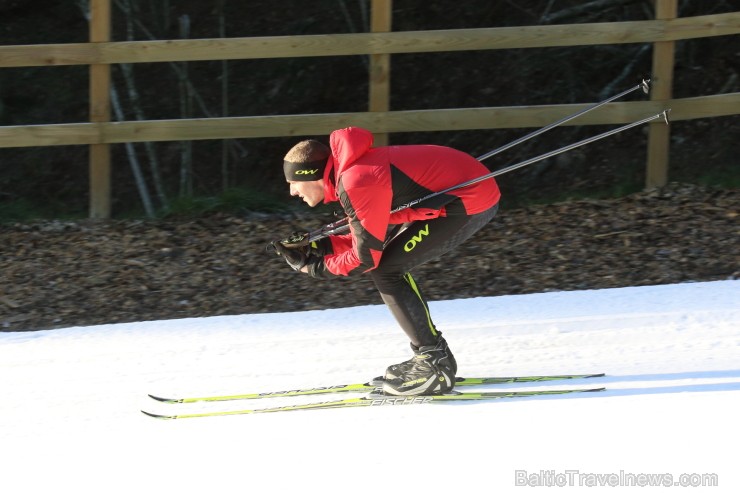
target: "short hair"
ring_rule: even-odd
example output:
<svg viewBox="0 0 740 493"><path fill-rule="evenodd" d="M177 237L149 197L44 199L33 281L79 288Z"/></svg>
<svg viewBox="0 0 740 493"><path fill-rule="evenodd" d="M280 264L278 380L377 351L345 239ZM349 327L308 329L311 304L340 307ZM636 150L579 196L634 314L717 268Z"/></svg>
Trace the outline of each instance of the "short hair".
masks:
<svg viewBox="0 0 740 493"><path fill-rule="evenodd" d="M295 163L302 163L326 160L329 156L331 152L328 146L316 140L303 140L292 147L285 156L283 160Z"/></svg>

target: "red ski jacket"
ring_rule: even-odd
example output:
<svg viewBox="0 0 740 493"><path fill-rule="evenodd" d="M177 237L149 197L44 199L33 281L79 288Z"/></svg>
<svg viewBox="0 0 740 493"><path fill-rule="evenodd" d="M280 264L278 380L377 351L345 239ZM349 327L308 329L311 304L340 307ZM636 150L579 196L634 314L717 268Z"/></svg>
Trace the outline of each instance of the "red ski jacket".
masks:
<svg viewBox="0 0 740 493"><path fill-rule="evenodd" d="M373 137L370 131L356 127L350 127L332 132L330 136L331 155L324 173L325 203L339 201L350 220L350 234L330 237L333 253L324 257L325 269L336 275L348 275L373 270L381 259L385 238L389 225L431 219L452 214L472 215L483 212L498 203L501 194L493 178L443 194L416 206L391 214L392 209L428 195L488 174L489 170L480 162L468 154L448 147L429 145L406 145L371 148Z"/></svg>

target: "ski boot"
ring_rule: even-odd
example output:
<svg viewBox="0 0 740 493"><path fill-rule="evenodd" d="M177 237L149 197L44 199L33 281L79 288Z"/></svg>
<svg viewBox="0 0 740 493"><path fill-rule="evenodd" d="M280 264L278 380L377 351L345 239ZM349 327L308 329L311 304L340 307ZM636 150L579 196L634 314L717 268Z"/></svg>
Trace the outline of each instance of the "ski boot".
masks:
<svg viewBox="0 0 740 493"><path fill-rule="evenodd" d="M402 363L388 367L382 385L382 389L385 394L403 396L444 394L449 392L454 388L457 366L455 359L448 347L446 341L440 336L435 345L417 347L411 344L414 355L411 359Z"/></svg>

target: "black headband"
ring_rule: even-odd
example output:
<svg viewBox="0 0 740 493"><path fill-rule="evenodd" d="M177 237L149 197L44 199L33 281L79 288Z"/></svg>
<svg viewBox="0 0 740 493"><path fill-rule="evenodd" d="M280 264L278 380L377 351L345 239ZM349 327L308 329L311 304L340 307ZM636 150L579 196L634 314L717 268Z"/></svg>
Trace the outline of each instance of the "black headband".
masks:
<svg viewBox="0 0 740 493"><path fill-rule="evenodd" d="M296 162L284 161L283 165L285 176L287 181L315 181L323 178L323 173L327 163L328 157L327 159L305 162Z"/></svg>

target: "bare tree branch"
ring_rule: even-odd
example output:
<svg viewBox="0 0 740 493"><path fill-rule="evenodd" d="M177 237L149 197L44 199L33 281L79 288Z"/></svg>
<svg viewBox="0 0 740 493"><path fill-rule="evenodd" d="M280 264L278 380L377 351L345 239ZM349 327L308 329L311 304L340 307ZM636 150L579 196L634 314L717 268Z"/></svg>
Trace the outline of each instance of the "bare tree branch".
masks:
<svg viewBox="0 0 740 493"><path fill-rule="evenodd" d="M128 141L125 145L128 158L135 180L139 194L147 216L151 218L155 216L155 212L144 176L133 144ZM125 117L119 100L117 91L113 84L111 87L111 101L116 117L119 121L124 121Z"/></svg>
<svg viewBox="0 0 740 493"><path fill-rule="evenodd" d="M193 164L192 141L181 141L180 190L180 196L191 197L193 194ZM192 118L192 93L191 89L192 85L190 81L188 69L188 62L182 62L180 66L181 67L179 80L180 94L180 115L183 119ZM189 38L190 32L190 17L186 14L179 17L180 38L184 39Z"/></svg>
<svg viewBox="0 0 740 493"><path fill-rule="evenodd" d="M545 22L544 19L546 19L554 4L555 0L549 0L547 5L540 18L539 22L541 23Z"/></svg>
<svg viewBox="0 0 740 493"><path fill-rule="evenodd" d="M188 88L190 93L198 107L205 117L210 118L214 118L218 116L209 110L203 98L189 80L187 80ZM149 40L153 40L157 39L145 25L139 19L134 19L135 24ZM244 156L248 154L248 152L237 140L228 140L230 146L235 147L238 151L237 156ZM179 79L183 79L182 69L176 62L168 62L169 67L174 71L177 78Z"/></svg>
<svg viewBox="0 0 740 493"><path fill-rule="evenodd" d="M159 164L159 160L152 142L144 142L145 150L150 167L152 178L156 192L161 204L165 209L169 206L169 202L164 187ZM121 64L120 66L127 90L129 100L134 112L136 119L140 121L147 120L142 108L134 77L132 64ZM136 2L129 0L116 1L116 5L124 12L126 23L127 39L130 41L134 39L133 30L133 20L134 12L137 8Z"/></svg>
<svg viewBox="0 0 740 493"><path fill-rule="evenodd" d="M89 23L91 19L90 6L89 0L77 0L76 3L82 14L82 15L88 22Z"/></svg>
<svg viewBox="0 0 740 493"><path fill-rule="evenodd" d="M152 203L150 194L134 147L132 143L126 143L125 146L128 158L145 212L148 217L155 217L155 210ZM111 103L114 113L119 121L125 120L125 118L116 89L115 84L111 84L110 93ZM90 23L91 18L89 0L78 0L77 4L84 18Z"/></svg>
<svg viewBox="0 0 740 493"><path fill-rule="evenodd" d="M229 69L228 60L221 60L221 116L226 118L229 114ZM229 165L229 140L225 139L221 141L221 186L224 191L228 189L230 180ZM218 0L217 5L219 33L220 38L226 38L225 6L226 0Z"/></svg>
<svg viewBox="0 0 740 493"><path fill-rule="evenodd" d="M634 68L650 50L652 46L651 44L645 44L640 47L632 57L631 61L623 69L619 75L602 89L599 94L599 99L604 99L614 92L616 87L622 84L623 80L631 74Z"/></svg>
<svg viewBox="0 0 740 493"><path fill-rule="evenodd" d="M731 92L737 87L738 79L738 73L734 71L728 78L723 87L719 90L717 94L723 94Z"/></svg>
<svg viewBox="0 0 740 493"><path fill-rule="evenodd" d="M564 20L582 15L582 14L599 10L605 10L637 2L643 0L594 0L589 2L583 3L546 15L541 18L541 23L550 23Z"/></svg>

